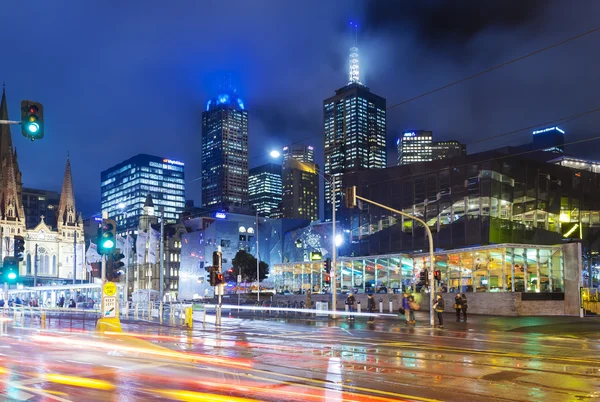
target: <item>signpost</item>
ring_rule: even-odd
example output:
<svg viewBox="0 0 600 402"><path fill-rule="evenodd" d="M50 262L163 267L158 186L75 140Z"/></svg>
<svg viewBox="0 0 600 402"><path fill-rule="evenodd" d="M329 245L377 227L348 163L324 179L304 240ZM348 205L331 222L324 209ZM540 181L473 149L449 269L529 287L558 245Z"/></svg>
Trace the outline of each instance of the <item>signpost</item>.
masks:
<svg viewBox="0 0 600 402"><path fill-rule="evenodd" d="M117 301L116 297L112 297L106 296L107 297L103 297L103 304L102 308L103 314L103 318L116 318L117 308Z"/></svg>

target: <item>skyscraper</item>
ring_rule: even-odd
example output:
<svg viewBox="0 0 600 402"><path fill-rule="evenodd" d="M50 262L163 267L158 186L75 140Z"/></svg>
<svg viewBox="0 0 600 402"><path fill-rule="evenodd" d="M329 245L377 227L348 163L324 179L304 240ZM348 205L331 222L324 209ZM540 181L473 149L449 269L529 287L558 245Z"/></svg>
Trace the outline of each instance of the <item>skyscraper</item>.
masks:
<svg viewBox="0 0 600 402"><path fill-rule="evenodd" d="M306 219L311 221L315 221L319 219L319 185L318 166L314 162L314 151L312 146L297 145L283 147L283 156L284 162L282 171L283 191L281 207L281 215L283 218L296 219Z"/></svg>
<svg viewBox="0 0 600 402"><path fill-rule="evenodd" d="M164 207L165 222L176 222L185 208L185 196L184 163L166 158L144 154L139 154L106 170L101 173L101 202L102 212L106 211L109 217L116 220L120 232L137 230L139 220L143 213L143 209L146 198L150 194L156 207L157 214L160 214L160 208Z"/></svg>
<svg viewBox="0 0 600 402"><path fill-rule="evenodd" d="M431 131L421 130L404 132L401 138L397 139L398 157L398 165L404 165L413 163L431 161L432 159L432 142L433 137Z"/></svg>
<svg viewBox="0 0 600 402"><path fill-rule="evenodd" d="M263 165L250 169L249 180L249 198L250 204L261 216L270 217L272 210L279 207L282 197L282 169L280 164L268 163Z"/></svg>
<svg viewBox="0 0 600 402"><path fill-rule="evenodd" d="M533 131L533 149L537 150L541 150L553 152L558 153L564 153L564 139L565 131L560 128L555 126Z"/></svg>
<svg viewBox="0 0 600 402"><path fill-rule="evenodd" d="M386 151L386 100L370 91L360 80L358 57L358 50L355 46L350 51L349 72L349 84L337 90L335 96L324 100L324 135L325 173L328 178L335 177L336 183L336 191L341 191L343 175L365 169L378 169L385 168L387 164ZM331 205L331 195L332 189L330 183L325 181L325 219L330 221L332 212ZM336 209L340 204L341 200L338 196L336 200Z"/></svg>
<svg viewBox="0 0 600 402"><path fill-rule="evenodd" d="M222 94L207 102L206 110L202 116L202 207L226 208L231 205L248 206L248 114L241 99L235 93Z"/></svg>
<svg viewBox="0 0 600 402"><path fill-rule="evenodd" d="M447 159L461 156L465 156L467 154L466 145L454 140L445 141L433 142L432 147L432 160Z"/></svg>

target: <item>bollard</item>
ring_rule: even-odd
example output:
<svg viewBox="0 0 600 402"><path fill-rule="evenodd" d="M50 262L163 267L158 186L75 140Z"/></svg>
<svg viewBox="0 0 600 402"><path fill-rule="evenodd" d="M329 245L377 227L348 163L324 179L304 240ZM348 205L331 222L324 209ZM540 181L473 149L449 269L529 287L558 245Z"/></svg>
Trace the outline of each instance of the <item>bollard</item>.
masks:
<svg viewBox="0 0 600 402"><path fill-rule="evenodd" d="M393 300L391 297L389 300L389 312L392 313L393 313Z"/></svg>
<svg viewBox="0 0 600 402"><path fill-rule="evenodd" d="M349 306L346 302L345 307L345 312L348 312L349 310Z"/></svg>
<svg viewBox="0 0 600 402"><path fill-rule="evenodd" d="M383 299L379 299L379 309L380 313L383 313Z"/></svg>
<svg viewBox="0 0 600 402"><path fill-rule="evenodd" d="M173 325L174 325L174 306L172 303L170 306L170 324Z"/></svg>
<svg viewBox="0 0 600 402"><path fill-rule="evenodd" d="M360 315L361 311L361 303L359 300L357 303L357 311Z"/></svg>
<svg viewBox="0 0 600 402"><path fill-rule="evenodd" d="M147 317L148 321L151 321L151 315L152 303L149 299L148 304L148 312Z"/></svg>
<svg viewBox="0 0 600 402"><path fill-rule="evenodd" d="M161 325L163 322L163 303L162 300L159 304L159 321Z"/></svg>
<svg viewBox="0 0 600 402"><path fill-rule="evenodd" d="M190 329L192 329L193 325L193 310L191 307L187 307L186 309L185 307L185 326L189 328Z"/></svg>
<svg viewBox="0 0 600 402"><path fill-rule="evenodd" d="M135 309L134 313L136 321L139 317L139 313L138 308L139 310L139 305L137 302L135 305Z"/></svg>
<svg viewBox="0 0 600 402"><path fill-rule="evenodd" d="M203 324L205 327L206 323L206 315L207 317L206 307L204 307L203 310Z"/></svg>
<svg viewBox="0 0 600 402"><path fill-rule="evenodd" d="M40 318L41 324L41 328L44 329L45 329L46 325L46 312L42 310Z"/></svg>

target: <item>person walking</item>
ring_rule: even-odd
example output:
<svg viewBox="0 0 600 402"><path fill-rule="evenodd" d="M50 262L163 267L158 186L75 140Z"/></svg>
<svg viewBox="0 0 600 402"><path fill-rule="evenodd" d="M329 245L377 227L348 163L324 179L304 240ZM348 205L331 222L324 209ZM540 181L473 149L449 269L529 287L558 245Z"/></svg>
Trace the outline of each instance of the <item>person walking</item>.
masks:
<svg viewBox="0 0 600 402"><path fill-rule="evenodd" d="M457 293L455 297L454 304L453 306L456 312L456 321L459 322L461 318L462 302L461 294Z"/></svg>
<svg viewBox="0 0 600 402"><path fill-rule="evenodd" d="M443 316L442 314L444 310L444 301L441 295L439 294L438 293L437 298L437 299L433 306L433 308L436 312L438 319L438 324L439 322L438 328L442 328L443 330Z"/></svg>
<svg viewBox="0 0 600 402"><path fill-rule="evenodd" d="M467 322L467 309L468 307L466 294L464 292L461 296L462 305L463 321L466 322Z"/></svg>
<svg viewBox="0 0 600 402"><path fill-rule="evenodd" d="M414 325L416 322L414 313L418 308L419 307L416 303L413 295L411 294L407 296L408 306L408 320L407 322Z"/></svg>
<svg viewBox="0 0 600 402"><path fill-rule="evenodd" d="M410 307L409 305L408 294L404 292L402 302L402 307L404 310L404 312L406 324L409 324L410 322Z"/></svg>

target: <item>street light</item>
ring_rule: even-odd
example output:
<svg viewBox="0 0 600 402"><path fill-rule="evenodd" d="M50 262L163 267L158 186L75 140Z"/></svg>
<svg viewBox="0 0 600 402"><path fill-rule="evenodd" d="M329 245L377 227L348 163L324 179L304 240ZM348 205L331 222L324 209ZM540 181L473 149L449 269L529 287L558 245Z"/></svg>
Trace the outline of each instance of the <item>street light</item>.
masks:
<svg viewBox="0 0 600 402"><path fill-rule="evenodd" d="M270 156L273 158L279 158L281 155L279 151L277 150L273 150L270 152Z"/></svg>
<svg viewBox="0 0 600 402"><path fill-rule="evenodd" d="M340 247L343 243L343 236L339 234L338 233L335 237L335 245L336 247Z"/></svg>

